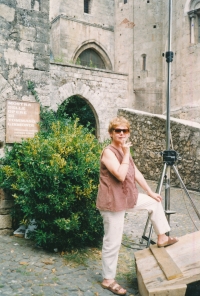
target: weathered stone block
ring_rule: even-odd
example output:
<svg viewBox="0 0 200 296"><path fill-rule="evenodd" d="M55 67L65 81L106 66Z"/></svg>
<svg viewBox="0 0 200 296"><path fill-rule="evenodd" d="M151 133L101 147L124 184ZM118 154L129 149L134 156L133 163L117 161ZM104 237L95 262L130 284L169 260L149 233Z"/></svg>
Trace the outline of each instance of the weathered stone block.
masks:
<svg viewBox="0 0 200 296"><path fill-rule="evenodd" d="M12 235L13 231L13 229L3 229L1 230L0 228L0 235Z"/></svg>
<svg viewBox="0 0 200 296"><path fill-rule="evenodd" d="M40 11L40 5L39 1L35 0L34 3L32 1L33 5L32 3L33 10L38 11Z"/></svg>
<svg viewBox="0 0 200 296"><path fill-rule="evenodd" d="M11 230L12 226L12 219L10 215L8 214L6 215L0 215L0 228L1 230L10 228Z"/></svg>
<svg viewBox="0 0 200 296"><path fill-rule="evenodd" d="M35 101L35 97L33 95L29 95L29 96L26 95L22 97L22 101L36 102Z"/></svg>
<svg viewBox="0 0 200 296"><path fill-rule="evenodd" d="M18 28L20 39L31 40L29 41L34 41L36 37L36 28L23 26L24 25L19 25Z"/></svg>
<svg viewBox="0 0 200 296"><path fill-rule="evenodd" d="M1 212L3 210L11 209L13 206L13 200L9 199L8 200L4 199L6 200L1 200L0 203L0 208Z"/></svg>
<svg viewBox="0 0 200 296"><path fill-rule="evenodd" d="M17 7L25 9L31 10L31 0L17 0L16 4L17 6Z"/></svg>
<svg viewBox="0 0 200 296"><path fill-rule="evenodd" d="M49 8L50 10L49 5L49 0L47 1L40 1L41 12L43 12L47 14L49 14Z"/></svg>
<svg viewBox="0 0 200 296"><path fill-rule="evenodd" d="M1 35L4 36L8 36L10 32L9 31L11 28L11 24L4 19L2 18L0 18L0 23ZM2 37L1 42L4 42L5 43L4 37L3 39Z"/></svg>
<svg viewBox="0 0 200 296"><path fill-rule="evenodd" d="M50 107L51 106L50 101L49 94L48 96L40 95L39 93L40 102L41 102L43 106Z"/></svg>
<svg viewBox="0 0 200 296"><path fill-rule="evenodd" d="M31 52L32 54L33 43L32 41L24 40L22 40L19 44L19 50L23 52Z"/></svg>
<svg viewBox="0 0 200 296"><path fill-rule="evenodd" d="M15 11L17 12L16 13L17 22L20 26L21 25L28 27L41 27L46 30L49 29L49 24L48 15L45 14L38 11L19 9Z"/></svg>
<svg viewBox="0 0 200 296"><path fill-rule="evenodd" d="M43 43L39 42L35 42L26 40L22 40L19 44L19 47L20 51L33 53L36 54L40 53L40 55L48 55L48 57L50 53L49 46L50 45Z"/></svg>
<svg viewBox="0 0 200 296"><path fill-rule="evenodd" d="M35 61L35 69L44 71L48 71L49 69L49 57L43 56L36 56Z"/></svg>
<svg viewBox="0 0 200 296"><path fill-rule="evenodd" d="M1 4L4 4L10 7L13 7L13 9L16 5L16 0L1 0Z"/></svg>
<svg viewBox="0 0 200 296"><path fill-rule="evenodd" d="M8 86L8 82L7 81L3 76L3 75L0 74L0 92L1 92Z"/></svg>
<svg viewBox="0 0 200 296"><path fill-rule="evenodd" d="M41 27L37 27L36 41L46 43L50 42L49 41L49 28L47 29Z"/></svg>
<svg viewBox="0 0 200 296"><path fill-rule="evenodd" d="M9 199L8 195L5 193L3 189L0 189L0 203L2 200L6 200Z"/></svg>
<svg viewBox="0 0 200 296"><path fill-rule="evenodd" d="M3 189L0 189L0 215L5 215L10 214L10 210L13 206L14 202L13 203L13 198L7 194L5 192Z"/></svg>
<svg viewBox="0 0 200 296"><path fill-rule="evenodd" d="M15 14L15 9L4 4L0 4L0 16L7 20L8 22L12 22L14 20Z"/></svg>
<svg viewBox="0 0 200 296"><path fill-rule="evenodd" d="M16 99L16 95L15 95L13 90L11 86L5 78L0 74L0 86L1 98L1 102L0 106L2 111L3 111L4 115L0 117L4 120L5 112L5 100L8 98L12 97L12 99Z"/></svg>
<svg viewBox="0 0 200 296"><path fill-rule="evenodd" d="M33 83L39 84L41 83L47 85L45 84L49 84L49 73L43 72L45 71L39 71L38 69L38 71L30 69L25 69L23 72L23 80L25 81L29 80L35 82Z"/></svg>
<svg viewBox="0 0 200 296"><path fill-rule="evenodd" d="M16 64L20 66L25 66L27 68L34 68L33 64L34 62L34 55L30 53L19 52L19 51L9 48L8 49L8 50L4 52L4 56L7 63L8 64L12 65Z"/></svg>

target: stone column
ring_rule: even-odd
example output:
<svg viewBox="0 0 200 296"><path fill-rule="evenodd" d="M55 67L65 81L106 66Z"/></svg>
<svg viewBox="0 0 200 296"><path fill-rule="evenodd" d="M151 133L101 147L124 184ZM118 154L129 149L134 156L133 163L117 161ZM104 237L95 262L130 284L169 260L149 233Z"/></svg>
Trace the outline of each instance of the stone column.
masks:
<svg viewBox="0 0 200 296"><path fill-rule="evenodd" d="M193 11L190 15L190 28L191 26L190 33L190 40L191 44L194 44L195 42L195 19L196 15Z"/></svg>

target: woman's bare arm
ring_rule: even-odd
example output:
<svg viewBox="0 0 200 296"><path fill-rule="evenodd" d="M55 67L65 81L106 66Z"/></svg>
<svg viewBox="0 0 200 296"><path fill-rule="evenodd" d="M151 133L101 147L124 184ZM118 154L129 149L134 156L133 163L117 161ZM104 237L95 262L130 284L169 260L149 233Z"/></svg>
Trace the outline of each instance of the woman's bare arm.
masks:
<svg viewBox="0 0 200 296"><path fill-rule="evenodd" d="M158 201L161 201L162 199L162 197L157 193L153 192L147 183L143 175L142 174L135 165L135 179L138 184L145 190L148 195Z"/></svg>
<svg viewBox="0 0 200 296"><path fill-rule="evenodd" d="M110 172L112 174L120 181L124 181L128 171L129 165L129 156L130 152L128 151L131 149L127 149L127 150L125 153L121 165L119 162L117 158L113 152L109 149L105 149L103 153L102 160L102 161L107 168Z"/></svg>

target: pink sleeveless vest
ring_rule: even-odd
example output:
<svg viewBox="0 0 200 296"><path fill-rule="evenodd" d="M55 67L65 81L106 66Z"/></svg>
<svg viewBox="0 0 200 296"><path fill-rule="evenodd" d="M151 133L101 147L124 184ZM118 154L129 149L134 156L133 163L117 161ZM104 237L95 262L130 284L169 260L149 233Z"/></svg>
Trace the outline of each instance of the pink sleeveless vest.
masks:
<svg viewBox="0 0 200 296"><path fill-rule="evenodd" d="M136 187L135 180L135 171L133 159L130 156L129 168L125 180L122 182L118 180L115 176L113 176L102 162L100 162L100 181L98 193L97 198L96 206L99 210L110 211L114 212L121 211L128 209L133 208L137 201L138 195L138 191ZM123 153L111 145L109 145L104 149L110 149L115 155L121 164L123 157Z"/></svg>

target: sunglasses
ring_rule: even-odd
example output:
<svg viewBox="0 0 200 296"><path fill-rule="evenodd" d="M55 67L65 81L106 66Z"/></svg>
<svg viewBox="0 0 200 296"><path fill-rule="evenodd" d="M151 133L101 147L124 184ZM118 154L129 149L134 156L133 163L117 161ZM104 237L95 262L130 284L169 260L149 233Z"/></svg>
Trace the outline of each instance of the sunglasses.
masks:
<svg viewBox="0 0 200 296"><path fill-rule="evenodd" d="M125 134L128 134L129 133L129 129L114 129L115 133L119 133L118 134L122 132Z"/></svg>

